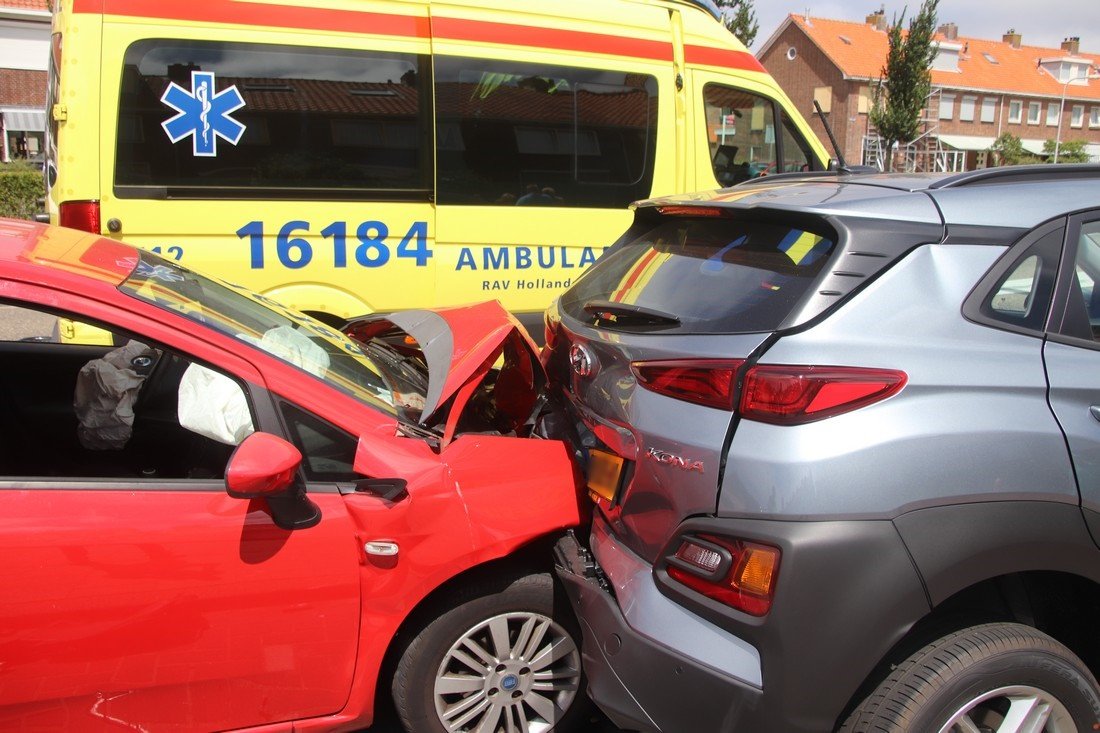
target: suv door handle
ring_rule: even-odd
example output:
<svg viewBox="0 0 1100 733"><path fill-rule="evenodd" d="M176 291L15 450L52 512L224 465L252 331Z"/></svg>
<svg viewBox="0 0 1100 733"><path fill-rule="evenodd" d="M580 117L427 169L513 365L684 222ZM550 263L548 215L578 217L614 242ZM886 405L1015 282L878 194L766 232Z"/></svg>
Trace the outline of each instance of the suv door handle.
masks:
<svg viewBox="0 0 1100 733"><path fill-rule="evenodd" d="M1100 422L1100 406L1096 405L1092 405L1094 406L1090 406L1089 411L1093 418Z"/></svg>

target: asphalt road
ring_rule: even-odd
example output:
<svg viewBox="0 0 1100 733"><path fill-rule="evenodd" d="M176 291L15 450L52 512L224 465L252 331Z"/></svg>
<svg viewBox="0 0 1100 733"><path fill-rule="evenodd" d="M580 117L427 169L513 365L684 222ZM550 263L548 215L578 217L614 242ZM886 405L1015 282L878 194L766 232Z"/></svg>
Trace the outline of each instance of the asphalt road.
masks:
<svg viewBox="0 0 1100 733"><path fill-rule="evenodd" d="M35 312L12 306L0 305L0 341L13 341L40 336L52 337L56 320L54 316Z"/></svg>

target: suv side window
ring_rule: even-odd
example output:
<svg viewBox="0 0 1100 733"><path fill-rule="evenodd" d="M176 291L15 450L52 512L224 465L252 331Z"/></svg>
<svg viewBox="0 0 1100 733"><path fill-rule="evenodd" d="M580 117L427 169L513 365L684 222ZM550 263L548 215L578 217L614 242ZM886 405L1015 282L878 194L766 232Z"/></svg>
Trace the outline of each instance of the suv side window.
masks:
<svg viewBox="0 0 1100 733"><path fill-rule="evenodd" d="M253 195L292 191L296 199L371 198L371 190L390 199L403 194L412 199L427 199L431 186L430 106L420 70L429 68L427 58L411 54L238 43L154 39L138 41L126 49L120 90L115 173L116 195L137 198L153 195L148 188L208 198L241 198L243 188Z"/></svg>
<svg viewBox="0 0 1100 733"><path fill-rule="evenodd" d="M777 130L776 119L780 117L774 101L744 90L711 83L704 86L704 110L711 161L716 181L723 186L730 186L752 178L775 173L805 171L814 169L812 152L807 142L787 118L783 118Z"/></svg>
<svg viewBox="0 0 1100 733"><path fill-rule="evenodd" d="M1057 271L1065 230L1062 223L1049 225L1016 246L991 269L964 306L964 314L972 320L1016 331L1031 332L1036 336L1044 332L1055 286Z"/></svg>
<svg viewBox="0 0 1100 733"><path fill-rule="evenodd" d="M1058 331L1062 336L1100 342L1100 219L1081 224L1075 239L1075 254L1072 273L1066 281L1065 310Z"/></svg>
<svg viewBox="0 0 1100 733"><path fill-rule="evenodd" d="M651 194L657 129L657 79L650 75L583 68L439 56L435 58L435 89L437 124L438 199L440 204L513 206L520 205L620 208Z"/></svg>

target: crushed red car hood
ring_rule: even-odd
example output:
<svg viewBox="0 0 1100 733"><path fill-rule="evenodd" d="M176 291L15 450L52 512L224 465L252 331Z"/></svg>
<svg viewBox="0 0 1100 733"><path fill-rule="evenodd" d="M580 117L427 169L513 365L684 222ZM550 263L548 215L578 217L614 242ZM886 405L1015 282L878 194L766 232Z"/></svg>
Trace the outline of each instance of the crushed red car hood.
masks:
<svg viewBox="0 0 1100 733"><path fill-rule="evenodd" d="M432 310L411 310L353 320L344 329L348 335L358 338L370 333L380 323L388 322L399 328L416 340L427 364L429 375L429 384L421 419L422 424L428 422L453 398L457 398L448 423L449 433L467 399L509 344L531 356L502 371L502 379L508 371L511 392L505 399L518 403L532 401L546 382L546 376L538 357L538 347L520 323L495 300L474 305Z"/></svg>

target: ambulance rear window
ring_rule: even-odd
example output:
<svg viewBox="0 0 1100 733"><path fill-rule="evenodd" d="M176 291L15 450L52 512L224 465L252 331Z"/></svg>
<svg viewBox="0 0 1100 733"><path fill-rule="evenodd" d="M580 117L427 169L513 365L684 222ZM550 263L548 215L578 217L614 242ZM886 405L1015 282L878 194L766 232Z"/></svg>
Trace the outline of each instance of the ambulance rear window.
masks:
<svg viewBox="0 0 1100 733"><path fill-rule="evenodd" d="M658 88L656 77L641 73L535 63L437 56L434 69L437 133L438 198L441 204L463 205L600 207L619 208L651 194L656 146Z"/></svg>
<svg viewBox="0 0 1100 733"><path fill-rule="evenodd" d="M126 50L121 83L115 167L115 194L123 198L170 197L225 198L288 197L311 199L351 198L427 200L431 184L431 132L426 85L428 58L412 54L235 43L154 39L136 42Z"/></svg>

